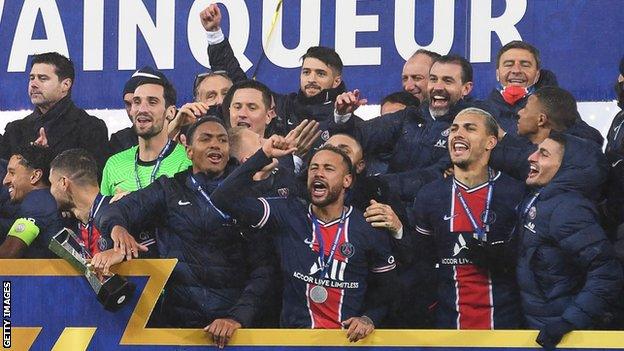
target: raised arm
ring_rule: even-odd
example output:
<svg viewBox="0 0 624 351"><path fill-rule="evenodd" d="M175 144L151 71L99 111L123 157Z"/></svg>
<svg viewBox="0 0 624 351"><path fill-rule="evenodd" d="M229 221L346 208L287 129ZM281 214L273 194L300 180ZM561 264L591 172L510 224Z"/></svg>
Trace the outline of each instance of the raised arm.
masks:
<svg viewBox="0 0 624 351"><path fill-rule="evenodd" d="M227 38L223 34L221 27L221 20L222 18L220 9L217 4L211 4L200 13L200 19L204 28L207 32L208 42L208 54L211 67L213 71L217 71L221 70L226 71L228 75L235 83L240 81L247 80L247 76L240 66L239 62L235 56Z"/></svg>

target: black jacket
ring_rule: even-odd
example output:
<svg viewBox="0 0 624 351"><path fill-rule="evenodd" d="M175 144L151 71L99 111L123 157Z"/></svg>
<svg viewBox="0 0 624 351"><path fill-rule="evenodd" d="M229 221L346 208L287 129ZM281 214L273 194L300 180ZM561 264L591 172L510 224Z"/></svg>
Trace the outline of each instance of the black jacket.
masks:
<svg viewBox="0 0 624 351"><path fill-rule="evenodd" d="M129 127L118 131L112 134L110 140L110 156L125 150L133 146L138 145L138 136L135 131L133 127Z"/></svg>
<svg viewBox="0 0 624 351"><path fill-rule="evenodd" d="M144 189L133 192L112 205L109 211L101 216L101 222L97 225L107 237L116 224L126 228L143 223L149 223L157 227L156 240L160 256L164 258L177 258L178 262L167 284L162 305L164 317L174 327L203 327L218 318L233 318L246 327L252 327L270 287L273 271L268 259L271 250L266 240L258 240L250 234L243 235L231 220L223 218L217 209L209 204L193 186L190 180L190 170L176 174L173 178L161 177ZM221 179L209 179L197 173L196 178L209 195Z"/></svg>
<svg viewBox="0 0 624 351"><path fill-rule="evenodd" d="M338 87L331 89L327 89L312 97L306 97L301 90L288 94L273 94L275 100L277 116L271 121L265 132L265 138L273 134L285 135L300 123L303 119L312 119L321 123L320 130L327 131L327 122L333 118L334 106L335 99L338 95L347 90L343 81ZM223 42L208 46L208 54L213 72L220 70L226 71L234 83L248 79L249 78L241 68L239 63L234 54L227 38L225 38ZM223 115L229 121L229 102L224 101L223 106Z"/></svg>
<svg viewBox="0 0 624 351"><path fill-rule="evenodd" d="M22 119L7 124L4 137L0 146L0 158L8 159L24 145L34 141L39 137L39 128L44 127L48 141L48 145L55 156L68 149L77 148L82 148L90 152L95 158L100 169L103 169L106 160L110 154L107 128L105 122L88 114L73 103L70 96L66 96L55 105L47 113L43 114L36 108L33 113Z"/></svg>

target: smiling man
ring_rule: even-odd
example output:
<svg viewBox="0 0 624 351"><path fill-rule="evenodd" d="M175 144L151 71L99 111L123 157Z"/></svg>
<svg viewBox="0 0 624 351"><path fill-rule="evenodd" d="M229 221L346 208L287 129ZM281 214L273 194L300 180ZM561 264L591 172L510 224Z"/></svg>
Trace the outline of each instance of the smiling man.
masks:
<svg viewBox="0 0 624 351"><path fill-rule="evenodd" d="M601 149L591 142L567 134L554 133L539 144L538 150L529 156L530 170L526 183L532 190L518 207L520 221L516 232L519 242L517 276L525 318L530 328L540 330L536 341L546 348L554 348L569 331L581 329L602 328L616 310L614 303L620 294L622 286L622 268L616 257L612 246L600 225L595 205L588 199L599 193L606 176L608 166L602 157Z"/></svg>
<svg viewBox="0 0 624 351"><path fill-rule="evenodd" d="M346 90L342 75L343 63L336 51L327 47L315 46L309 48L301 58L299 90L286 95L274 94L276 117L272 123L271 133L285 135L294 128L304 119L309 119L321 122L331 119L333 112L333 105L336 97ZM229 43L221 29L221 10L217 4L211 4L200 13L200 19L207 35L209 59L213 70L225 70L235 83L248 79L235 56ZM320 128L325 130L323 123ZM265 137L272 135L268 133Z"/></svg>
<svg viewBox="0 0 624 351"><path fill-rule="evenodd" d="M50 149L35 145L28 145L12 155L9 161L6 175L3 180L3 185L8 188L11 202L19 205L15 220L0 248L0 258L52 258L57 257L47 248L52 237L63 227L57 208L56 202L50 192L50 184L48 180L52 155Z"/></svg>
<svg viewBox="0 0 624 351"><path fill-rule="evenodd" d="M104 169L101 185L101 193L106 196L111 196L119 192L133 191L146 187L161 175L172 176L176 173L186 169L191 164L182 146L169 139L167 132L167 127L170 121L175 115L176 91L164 74L149 67L144 67L132 76L138 80L133 94L131 111L134 130L138 136L138 146L134 146L110 157Z"/></svg>
<svg viewBox="0 0 624 351"><path fill-rule="evenodd" d="M229 336L239 327L253 327L262 310L262 304L270 290L270 280L273 273L268 257L272 251L267 241L258 240L250 233L242 234L234 221L215 206L209 195L237 165L230 159L227 133L222 121L214 117L206 117L197 120L188 130L187 156L192 162L192 166L170 178L160 177L148 187L131 193L113 204L110 209L100 217L98 225L102 230L102 235L113 240L116 246L131 259L137 247L137 234L128 232L134 226L149 223L156 227L156 243L161 258L178 258L178 263L164 291L161 303L160 318L165 327L205 327L216 339ZM91 260L95 267L106 270L110 265L118 263L123 255L109 256L100 253Z"/></svg>
<svg viewBox="0 0 624 351"><path fill-rule="evenodd" d="M510 249L510 237L516 220L515 207L520 200L524 189L523 184L503 174L488 167L488 160L497 143L498 125L491 115L481 109L469 108L458 113L450 128L448 149L453 167L453 176L425 185L417 195L412 212L412 220L418 233L422 235L421 241L436 248L439 265L437 327L448 329L512 329L522 326L521 311L518 301L518 290L513 272L514 259Z"/></svg>

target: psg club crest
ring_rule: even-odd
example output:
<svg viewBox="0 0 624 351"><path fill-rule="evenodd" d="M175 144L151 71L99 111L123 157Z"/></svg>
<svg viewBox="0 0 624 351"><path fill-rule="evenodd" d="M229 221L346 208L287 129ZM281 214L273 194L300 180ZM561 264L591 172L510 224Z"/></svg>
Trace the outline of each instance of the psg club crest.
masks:
<svg viewBox="0 0 624 351"><path fill-rule="evenodd" d="M531 220L534 220L536 217L536 208L537 207L533 206L529 209L528 215Z"/></svg>
<svg viewBox="0 0 624 351"><path fill-rule="evenodd" d="M349 242L344 242L340 247L340 251L341 253L344 257L349 258L353 256L355 250L353 245Z"/></svg>
<svg viewBox="0 0 624 351"><path fill-rule="evenodd" d="M490 210L486 219L485 216L485 211L481 213L480 217L482 221L485 225L492 225L496 220L496 213L490 209Z"/></svg>
<svg viewBox="0 0 624 351"><path fill-rule="evenodd" d="M101 236L98 241L98 247L100 251L104 251L108 249L109 249L108 242L106 238L102 236Z"/></svg>
<svg viewBox="0 0 624 351"><path fill-rule="evenodd" d="M288 197L289 193L289 189L287 188L280 188L276 190L278 191L277 192L280 197L284 198Z"/></svg>
<svg viewBox="0 0 624 351"><path fill-rule="evenodd" d="M327 130L326 130L322 132L321 137L323 141L327 141L329 139L330 135L329 131Z"/></svg>

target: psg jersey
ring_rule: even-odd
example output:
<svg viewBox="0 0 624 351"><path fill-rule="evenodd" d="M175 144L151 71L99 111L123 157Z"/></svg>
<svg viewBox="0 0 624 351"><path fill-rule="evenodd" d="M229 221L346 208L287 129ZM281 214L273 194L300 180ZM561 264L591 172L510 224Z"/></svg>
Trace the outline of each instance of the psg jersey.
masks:
<svg viewBox="0 0 624 351"><path fill-rule="evenodd" d="M438 327L456 329L486 329L515 328L521 326L522 319L520 309L518 291L513 273L495 272L476 265L467 257L468 242L479 235L486 243L501 242L509 242L515 223L515 209L525 191L523 184L501 173L491 172L490 181L470 189L455 178L449 178L433 182L423 187L416 198L412 215L417 232L429 237L438 254L439 285L438 290Z"/></svg>
<svg viewBox="0 0 624 351"><path fill-rule="evenodd" d="M295 198L259 198L262 204L252 216L260 219L254 227L265 227L275 234L275 243L279 252L284 284L281 326L297 328L341 328L341 322L352 317L361 316L364 311L364 299L367 289L367 278L369 274L381 273L393 270L396 265L391 252L388 234L373 228L364 219L363 214L352 207L345 207L341 218L326 223L316 218L310 206ZM321 246L324 254L320 255Z"/></svg>

